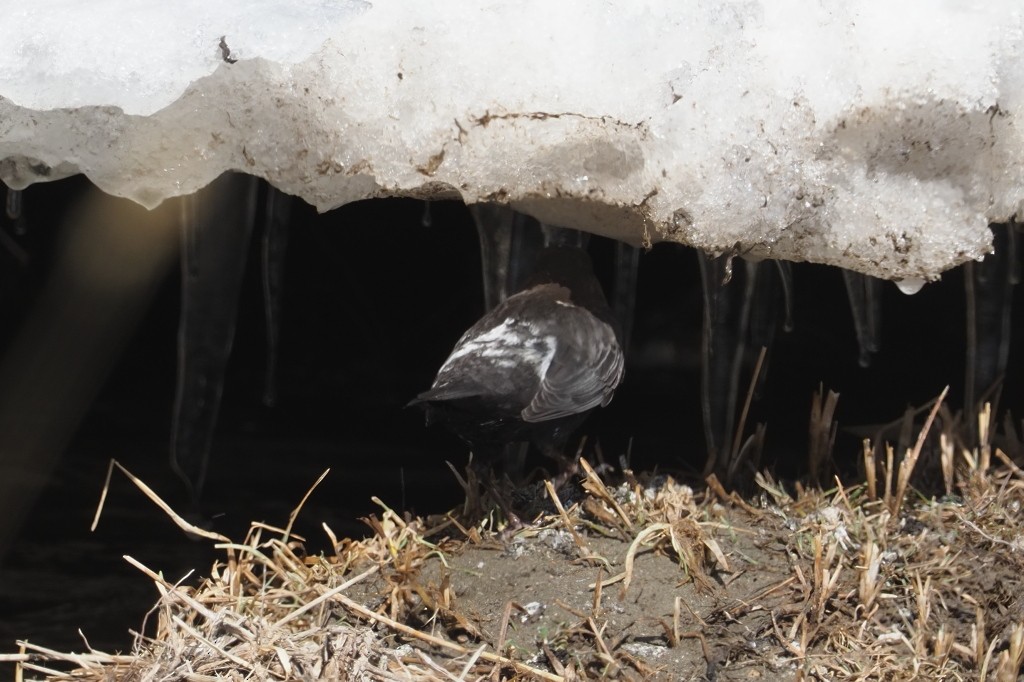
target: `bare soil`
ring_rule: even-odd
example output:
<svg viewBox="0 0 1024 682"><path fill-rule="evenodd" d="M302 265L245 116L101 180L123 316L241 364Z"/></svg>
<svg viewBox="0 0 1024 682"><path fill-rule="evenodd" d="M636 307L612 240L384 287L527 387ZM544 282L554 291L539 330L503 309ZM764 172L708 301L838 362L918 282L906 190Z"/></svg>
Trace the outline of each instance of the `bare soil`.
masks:
<svg viewBox="0 0 1024 682"><path fill-rule="evenodd" d="M113 656L97 652L73 656L28 647L17 659L28 677L33 671L52 679L176 679L545 680L960 679L1020 680L1024 658L1024 523L1024 473L1006 458L999 467L971 458L958 465L953 494L938 500L919 497L894 474L848 489L788 491L765 475L757 476L758 494L744 498L724 491L714 478L697 491L666 477L600 476L588 470L582 491L534 488L530 504L543 508L521 526L501 521L507 501L483 515L456 510L443 517L413 520L386 507L369 521L376 535L365 541L334 539L335 555L304 556L301 543L284 529L256 523L245 542L233 545L200 588L177 587L150 573L163 597L154 608L155 636L138 639L131 655Z"/></svg>
<svg viewBox="0 0 1024 682"><path fill-rule="evenodd" d="M465 645L504 642L508 655L549 671L560 665L583 678L726 680L820 678L908 679L939 673L941 679L972 678L980 662L1004 649L1024 622L1024 592L1019 588L1024 559L1018 501L1006 540L988 535L969 519L985 512L961 499L938 502L924 501L892 520L863 513L879 503L852 510L835 491L776 504L766 492L752 506L733 497L724 503L711 495L636 549L628 589L620 579L595 595L595 583L623 575L634 540L581 529L576 537L558 526L520 531L510 538L466 544L455 553L426 560L413 582L417 591L436 596L406 611L407 622ZM870 604L865 543L878 542L884 532L885 546L877 546L878 577ZM377 577L364 594L369 599L386 593L387 578ZM951 638L946 660L935 660L936 639ZM448 600L445 609L436 608L438 595ZM677 487L670 495L689 495L688 489Z"/></svg>

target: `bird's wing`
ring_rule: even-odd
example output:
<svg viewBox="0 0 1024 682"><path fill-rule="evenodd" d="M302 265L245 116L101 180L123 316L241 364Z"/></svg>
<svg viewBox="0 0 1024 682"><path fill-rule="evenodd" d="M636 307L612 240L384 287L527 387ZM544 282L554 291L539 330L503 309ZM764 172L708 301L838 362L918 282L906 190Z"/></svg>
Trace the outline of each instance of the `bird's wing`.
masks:
<svg viewBox="0 0 1024 682"><path fill-rule="evenodd" d="M523 420L529 422L541 422L581 413L601 405L607 405L623 375L624 360L622 351L612 327L581 307L566 305L562 314L572 318L568 326L574 333L559 338L557 347L537 392L521 414Z"/></svg>
<svg viewBox="0 0 1024 682"><path fill-rule="evenodd" d="M529 324L520 324L510 312L507 301L479 321L462 336L439 370L431 389L420 394L414 402L437 402L479 397L516 414L534 392L539 380L533 367L542 364L546 366L554 352L553 341L535 337Z"/></svg>

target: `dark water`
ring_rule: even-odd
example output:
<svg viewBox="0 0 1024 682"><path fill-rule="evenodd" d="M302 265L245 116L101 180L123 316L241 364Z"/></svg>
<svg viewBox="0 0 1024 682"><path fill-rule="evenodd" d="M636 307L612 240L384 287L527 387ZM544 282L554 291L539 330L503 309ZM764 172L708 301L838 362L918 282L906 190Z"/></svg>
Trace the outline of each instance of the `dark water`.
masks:
<svg viewBox="0 0 1024 682"><path fill-rule="evenodd" d="M328 467L333 471L305 506L296 529L316 552L327 542L319 524L326 522L340 536L362 535L366 527L358 520L376 509L369 496L376 495L392 506L432 514L459 503L459 490L444 461L462 464L466 450L443 431L424 429L421 415L402 406L427 385L456 338L481 314L482 299L475 233L463 206L448 201L431 205L430 226L424 226L422 202L396 201L358 203L320 217L305 207L295 210L287 268L278 407L261 406L265 347L258 271L251 257L207 488L205 513L218 531L241 540L252 519L281 525L313 481ZM57 649L82 650L79 627L95 649L125 651L157 593L151 583L121 558L125 553L174 580L194 568L200 578L219 555L209 543L192 541L122 476L115 474L99 530L88 531L110 458L116 458L183 512L187 508L183 489L168 471L167 446L174 382L178 303L177 272L171 272L52 474L0 568L0 650L12 652L19 637ZM858 368L856 343L840 272L820 267L796 267L796 331L780 338L770 357L769 379L757 415L768 422L769 465L791 475L800 474L811 395L820 383L841 393L839 419L843 427L898 418L906 404L923 404L951 382L955 401L963 375L963 290L958 273L910 298L887 286L884 300L883 351L869 370ZM705 459L699 404L701 298L695 254L683 248L660 246L641 258L635 342L626 380L609 409L592 418L585 430L611 462L629 451L637 468L658 467L693 476ZM35 265L15 276L7 269L0 298L14 332L24 303L46 275L47 224L59 222L56 212L62 190L70 196L82 186L57 184L26 194L26 211L36 210ZM850 469L860 449L858 437L842 435L836 454ZM610 248L596 243L598 267L607 267ZM1018 405L1021 397L1008 386L1003 405ZM1013 376L1019 376L1020 352L1011 354Z"/></svg>

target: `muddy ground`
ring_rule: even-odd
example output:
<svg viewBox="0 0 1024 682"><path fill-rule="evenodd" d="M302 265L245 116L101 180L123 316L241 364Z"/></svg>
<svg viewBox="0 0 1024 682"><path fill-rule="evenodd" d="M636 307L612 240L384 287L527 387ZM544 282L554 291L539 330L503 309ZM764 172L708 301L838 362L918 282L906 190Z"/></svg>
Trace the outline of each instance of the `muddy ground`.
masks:
<svg viewBox="0 0 1024 682"><path fill-rule="evenodd" d="M513 538L466 544L449 556L428 559L412 581L417 591L434 595L434 604L408 609L406 621L466 644L504 642L508 655L567 677L639 679L910 679L920 676L972 679L987 664L991 676L993 662L1024 625L1024 603L1019 581L1024 562L1018 499L994 536L984 532L976 519L993 512L962 499L921 503L892 517L880 502L852 500L839 493L806 495L800 502L765 492L748 505L738 498L690 497L692 491L669 482L660 492L646 491L654 499L672 499L676 511L640 531L615 533L598 526L580 528L575 536L559 524L518 533ZM388 578L381 576L366 586L366 597L387 592ZM620 578L633 551L630 584ZM595 583L610 581L596 597Z"/></svg>
<svg viewBox="0 0 1024 682"><path fill-rule="evenodd" d="M333 538L334 551L309 557L289 530L255 523L246 541L230 547L197 588L171 584L152 571L151 576L162 596L132 652L118 657L98 652L72 658L29 648L19 658L28 677L74 668L76 679L358 679L362 680L797 679L966 679L1019 680L1024 659L1024 535L1021 531L1024 473L1008 460L984 467L964 459L951 494L934 500L909 490L900 498L897 479L823 491L786 488L765 476L758 476L756 493L743 497L725 492L714 478L697 490L666 477L588 474L581 489L534 490L529 504L543 509L517 529L501 520L509 500L482 516L460 509L424 520L406 517L384 506L368 520L375 535L363 541Z"/></svg>

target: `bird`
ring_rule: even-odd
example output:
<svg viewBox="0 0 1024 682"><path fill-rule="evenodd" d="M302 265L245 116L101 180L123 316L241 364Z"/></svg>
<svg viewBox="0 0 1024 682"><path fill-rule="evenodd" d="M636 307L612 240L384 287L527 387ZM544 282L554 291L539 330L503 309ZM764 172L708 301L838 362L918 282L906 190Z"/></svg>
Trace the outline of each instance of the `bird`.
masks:
<svg viewBox="0 0 1024 682"><path fill-rule="evenodd" d="M438 371L430 389L421 393L410 403L424 406L428 425L441 422L469 445L477 462L491 463L513 443L532 443L560 466L559 477L572 475L577 459L562 452L567 439L593 409L609 404L624 375L624 356L617 324L596 277L588 254L578 247L556 246L539 250L533 272L521 289L485 314L463 334Z"/></svg>

